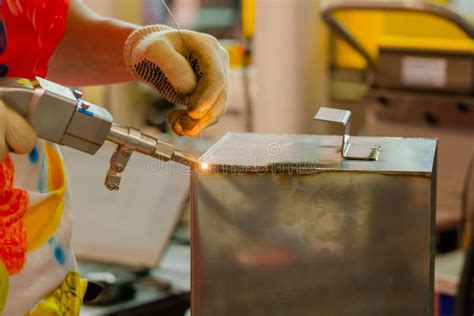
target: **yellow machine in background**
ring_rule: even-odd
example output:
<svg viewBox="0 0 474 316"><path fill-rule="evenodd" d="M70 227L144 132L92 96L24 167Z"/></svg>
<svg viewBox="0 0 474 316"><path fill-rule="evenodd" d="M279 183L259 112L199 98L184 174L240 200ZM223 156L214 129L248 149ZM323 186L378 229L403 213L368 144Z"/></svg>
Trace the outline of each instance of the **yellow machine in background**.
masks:
<svg viewBox="0 0 474 316"><path fill-rule="evenodd" d="M436 237L438 253L448 253L446 258L461 266L464 256L463 251L451 252L471 240L463 274L459 279L459 267L454 273L441 264L435 276L435 291L438 295L438 309L453 312L452 303L445 302L445 297L458 296L456 315L473 315L464 308L472 302L472 263L474 259L474 241L470 229L474 213L474 198L474 25L460 15L443 6L423 2L401 1L333 1L323 7L322 15L325 22L338 37L332 40L332 94L336 103L351 100L352 106L365 113L365 131L372 136L426 137L439 139L438 153ZM347 93L351 88L358 93Z"/></svg>
<svg viewBox="0 0 474 316"><path fill-rule="evenodd" d="M332 2L323 8L323 19L338 36L333 47L333 69L362 69L366 76L366 91L361 108L365 110L367 132L372 135L413 136L435 137L440 139L438 178L439 176L437 226L439 231L455 229L464 216L462 211L463 187L470 160L474 152L474 26L457 14L444 7L432 4L385 1L360 1L356 2Z"/></svg>
<svg viewBox="0 0 474 316"><path fill-rule="evenodd" d="M243 36L246 38L252 38L255 32L256 7L256 0L242 0L242 28Z"/></svg>
<svg viewBox="0 0 474 316"><path fill-rule="evenodd" d="M472 40L459 27L448 21L439 17L420 12L416 14L404 12L389 12L381 10L371 10L370 12L362 10L346 10L334 14L335 18L347 27L358 41L362 42L374 59L378 58L378 49L384 42L393 40L393 37L397 37L398 43L416 40L418 47L432 47L432 40L440 40L442 45L447 44L451 48L464 48L466 45L472 47ZM366 60L349 45L346 41L339 38L334 39L333 61L335 65L339 67L361 69L365 68L367 64Z"/></svg>

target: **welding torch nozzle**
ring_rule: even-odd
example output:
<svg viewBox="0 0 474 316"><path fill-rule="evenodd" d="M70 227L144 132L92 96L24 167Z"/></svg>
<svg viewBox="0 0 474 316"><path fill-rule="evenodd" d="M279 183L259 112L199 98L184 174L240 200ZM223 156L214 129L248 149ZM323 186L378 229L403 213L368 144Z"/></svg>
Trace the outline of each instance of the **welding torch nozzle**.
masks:
<svg viewBox="0 0 474 316"><path fill-rule="evenodd" d="M191 168L198 168L200 164L198 160L192 155L176 150L174 146L149 135L143 133L138 129L131 127L124 127L114 123L111 128L110 132L107 139L112 142L118 145L126 148L132 151L136 151L142 154L165 161L171 160L190 167Z"/></svg>

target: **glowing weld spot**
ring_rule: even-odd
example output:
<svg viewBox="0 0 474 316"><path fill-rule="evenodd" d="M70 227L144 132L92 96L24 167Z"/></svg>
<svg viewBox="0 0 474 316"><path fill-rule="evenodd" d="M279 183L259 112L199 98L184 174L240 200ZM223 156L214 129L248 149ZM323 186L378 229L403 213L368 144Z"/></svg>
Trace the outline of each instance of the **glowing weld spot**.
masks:
<svg viewBox="0 0 474 316"><path fill-rule="evenodd" d="M206 170L209 168L209 164L206 162L202 162L201 165L201 169L205 171Z"/></svg>

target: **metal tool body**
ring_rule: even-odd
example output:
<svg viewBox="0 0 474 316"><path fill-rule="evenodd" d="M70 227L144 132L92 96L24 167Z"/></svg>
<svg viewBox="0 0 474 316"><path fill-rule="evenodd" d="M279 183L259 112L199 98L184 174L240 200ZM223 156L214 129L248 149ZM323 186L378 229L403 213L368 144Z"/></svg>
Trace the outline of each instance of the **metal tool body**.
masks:
<svg viewBox="0 0 474 316"><path fill-rule="evenodd" d="M118 190L122 174L133 151L165 161L172 160L191 167L198 166L198 161L192 156L176 150L173 145L163 142L132 127L123 127L114 123L112 115L105 109L83 100L80 92L38 77L33 81L17 78L0 78L0 97L12 108L28 120L39 137L57 144L63 145L94 155L107 140L119 145L111 160L105 183L106 187L111 190Z"/></svg>

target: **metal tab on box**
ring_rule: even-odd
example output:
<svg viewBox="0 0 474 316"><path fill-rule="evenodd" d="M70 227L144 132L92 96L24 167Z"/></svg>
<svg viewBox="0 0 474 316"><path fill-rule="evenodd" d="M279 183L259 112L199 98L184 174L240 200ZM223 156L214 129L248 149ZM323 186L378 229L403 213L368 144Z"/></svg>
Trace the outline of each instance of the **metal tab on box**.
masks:
<svg viewBox="0 0 474 316"><path fill-rule="evenodd" d="M343 159L352 160L361 160L374 161L378 159L381 150L381 146L374 144L375 145L367 144L358 144L350 142L350 135L351 113L350 111L323 107L321 107L313 120L337 123L344 125L344 133L342 137L342 142L341 155Z"/></svg>

